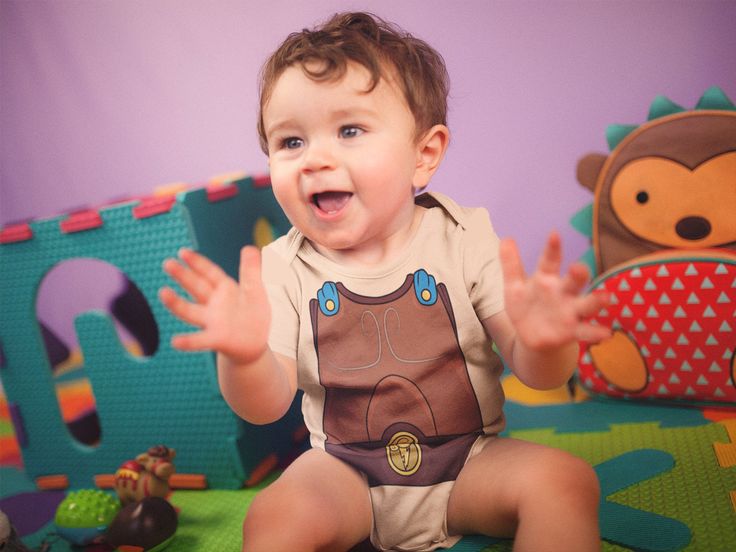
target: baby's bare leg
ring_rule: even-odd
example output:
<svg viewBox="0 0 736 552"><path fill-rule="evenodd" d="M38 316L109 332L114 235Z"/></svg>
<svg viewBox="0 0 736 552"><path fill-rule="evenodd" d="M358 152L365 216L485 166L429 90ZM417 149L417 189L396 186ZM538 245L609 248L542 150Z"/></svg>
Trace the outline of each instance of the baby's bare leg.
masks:
<svg viewBox="0 0 736 552"><path fill-rule="evenodd" d="M563 451L532 443L508 438L497 438L492 441L462 469L448 503L448 528L452 534L483 534L500 537L514 537L514 551L586 551L601 550L598 526L599 485L594 471L586 462Z"/></svg>
<svg viewBox="0 0 736 552"><path fill-rule="evenodd" d="M250 507L243 526L243 552L346 551L369 536L372 523L372 511L367 484L359 473L338 459L321 450L312 449L301 456L273 483L257 495Z"/></svg>

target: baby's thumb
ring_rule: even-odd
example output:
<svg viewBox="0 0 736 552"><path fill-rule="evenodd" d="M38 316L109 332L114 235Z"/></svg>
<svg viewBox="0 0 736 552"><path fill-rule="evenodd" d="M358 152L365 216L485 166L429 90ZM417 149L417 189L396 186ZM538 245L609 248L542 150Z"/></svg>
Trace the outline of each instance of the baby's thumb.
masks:
<svg viewBox="0 0 736 552"><path fill-rule="evenodd" d="M247 287L256 286L261 284L261 255L260 251L257 247L249 245L242 248L240 258L239 278L241 287Z"/></svg>

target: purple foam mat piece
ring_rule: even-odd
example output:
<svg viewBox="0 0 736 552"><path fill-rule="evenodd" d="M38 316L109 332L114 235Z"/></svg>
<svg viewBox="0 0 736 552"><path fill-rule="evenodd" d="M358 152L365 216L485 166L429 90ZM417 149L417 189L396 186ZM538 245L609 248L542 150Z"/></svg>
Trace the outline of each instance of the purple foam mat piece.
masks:
<svg viewBox="0 0 736 552"><path fill-rule="evenodd" d="M40 492L26 492L0 499L0 508L8 517L21 538L34 533L38 531L54 519L56 510L66 495L66 491L44 491Z"/></svg>
<svg viewBox="0 0 736 552"><path fill-rule="evenodd" d="M71 421L67 424L69 430L76 440L86 445L93 446L98 443L101 437L101 428L98 415L95 408L91 408L84 412L75 419Z"/></svg>
<svg viewBox="0 0 736 552"><path fill-rule="evenodd" d="M47 354L52 366L54 367L68 359L70 355L70 351L66 344L59 338L53 330L44 323L39 321L43 340L46 348Z"/></svg>
<svg viewBox="0 0 736 552"><path fill-rule="evenodd" d="M112 313L139 343L145 356L152 356L159 347L159 330L150 307L144 295L135 284L126 277L124 291L112 300L110 307Z"/></svg>

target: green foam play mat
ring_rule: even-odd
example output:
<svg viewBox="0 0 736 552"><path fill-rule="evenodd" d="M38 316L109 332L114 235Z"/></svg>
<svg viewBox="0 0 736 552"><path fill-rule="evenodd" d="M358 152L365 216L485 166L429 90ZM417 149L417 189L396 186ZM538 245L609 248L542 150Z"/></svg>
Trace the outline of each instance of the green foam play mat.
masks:
<svg viewBox="0 0 736 552"><path fill-rule="evenodd" d="M574 400L564 391L537 393L522 389L513 379L507 379L505 386L507 394L508 435L564 449L588 461L596 469L602 488L601 515L602 551L634 550L726 552L736 550L736 410L691 408L588 399L578 390ZM179 516L176 536L166 550L173 552L198 551L240 551L242 519L255 495L279 475L276 470L255 487L237 490L174 490L169 497ZM0 479L0 507L11 519L25 545L35 550L45 541L52 542L51 551L80 550L54 537L53 511L67 491L39 491L23 473L17 455L13 454L12 428L4 411L0 409L0 444L2 448ZM513 541L468 535L451 550L458 552L503 551L512 549Z"/></svg>

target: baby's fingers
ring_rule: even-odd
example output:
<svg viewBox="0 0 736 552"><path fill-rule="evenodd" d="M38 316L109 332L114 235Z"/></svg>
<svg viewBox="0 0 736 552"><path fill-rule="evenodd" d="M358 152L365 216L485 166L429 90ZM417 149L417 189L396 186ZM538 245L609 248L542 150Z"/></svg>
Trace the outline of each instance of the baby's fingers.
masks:
<svg viewBox="0 0 736 552"><path fill-rule="evenodd" d="M241 287L246 288L251 288L255 286L261 285L261 254L259 249L254 246L244 246L241 251L239 274Z"/></svg>
<svg viewBox="0 0 736 552"><path fill-rule="evenodd" d="M180 319L189 324L200 327L204 326L204 312L202 306L187 301L178 295L175 291L167 287L163 287L159 292L159 298L164 306Z"/></svg>
<svg viewBox="0 0 736 552"><path fill-rule="evenodd" d="M190 249L184 248L179 251L179 256L196 274L205 279L214 288L225 279L229 277L221 267L204 256Z"/></svg>
<svg viewBox="0 0 736 552"><path fill-rule="evenodd" d="M508 238L501 240L499 252L504 280L507 285L514 282L526 279L526 274L519 253L518 249L514 240Z"/></svg>
<svg viewBox="0 0 736 552"><path fill-rule="evenodd" d="M609 294L598 292L594 292L588 295L577 298L577 314L580 320L577 325L575 331L575 336L577 340L590 343L595 343L608 338L611 334L610 328L587 321L610 303Z"/></svg>
<svg viewBox="0 0 736 552"><path fill-rule="evenodd" d="M589 323L580 323L576 329L575 334L576 340L587 343L597 343L610 337L612 332L610 328Z"/></svg>
<svg viewBox="0 0 736 552"><path fill-rule="evenodd" d="M213 348L206 332L201 331L185 334L179 334L172 337L171 344L173 348L183 351L197 351L210 350Z"/></svg>
<svg viewBox="0 0 736 552"><path fill-rule="evenodd" d="M537 269L540 272L544 273L559 274L562 259L561 242L560 235L556 232L551 232L549 236L543 252L538 262Z"/></svg>
<svg viewBox="0 0 736 552"><path fill-rule="evenodd" d="M206 303L212 291L212 286L209 281L186 267L186 266L174 259L167 259L163 265L164 272L170 276L175 281L198 303Z"/></svg>
<svg viewBox="0 0 736 552"><path fill-rule="evenodd" d="M579 261L570 265L568 269L567 273L563 279L563 288L565 292L575 295L579 295L585 288L590 278L590 272L587 266Z"/></svg>
<svg viewBox="0 0 736 552"><path fill-rule="evenodd" d="M577 298L577 313L580 318L589 318L596 315L602 309L609 305L610 301L609 294L604 292L593 292L591 293Z"/></svg>

